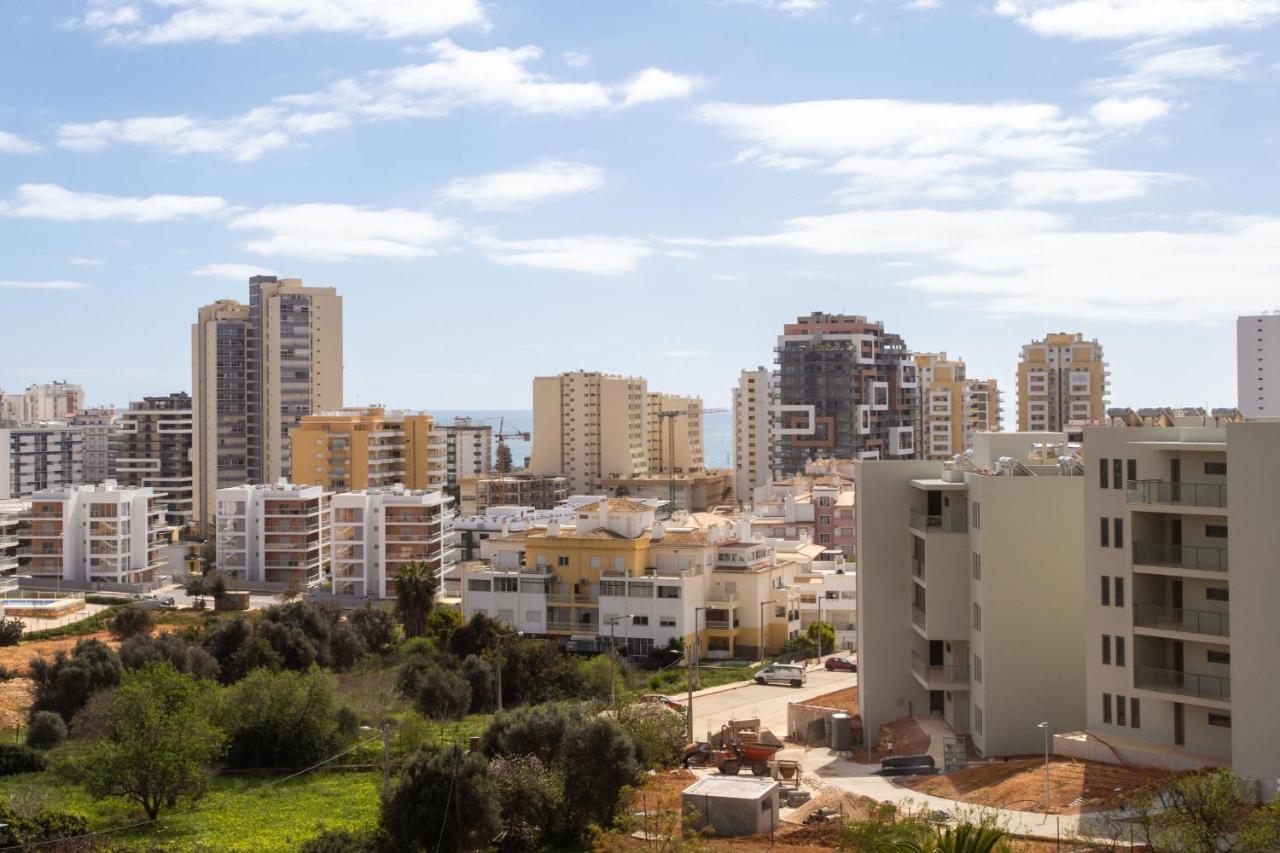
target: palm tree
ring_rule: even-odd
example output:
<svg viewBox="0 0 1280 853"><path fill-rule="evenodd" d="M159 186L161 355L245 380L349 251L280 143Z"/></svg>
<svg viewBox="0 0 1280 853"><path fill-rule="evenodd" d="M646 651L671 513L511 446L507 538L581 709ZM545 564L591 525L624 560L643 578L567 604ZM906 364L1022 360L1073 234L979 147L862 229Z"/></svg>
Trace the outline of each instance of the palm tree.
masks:
<svg viewBox="0 0 1280 853"><path fill-rule="evenodd" d="M395 613L403 625L406 639L426 634L428 619L433 608L438 582L434 571L428 564L416 561L403 565L398 572L395 580L396 598Z"/></svg>
<svg viewBox="0 0 1280 853"><path fill-rule="evenodd" d="M922 845L916 842L901 842L895 845L895 849L901 853L992 853L1007 835L1004 831L992 827L963 824L953 829L949 827Z"/></svg>

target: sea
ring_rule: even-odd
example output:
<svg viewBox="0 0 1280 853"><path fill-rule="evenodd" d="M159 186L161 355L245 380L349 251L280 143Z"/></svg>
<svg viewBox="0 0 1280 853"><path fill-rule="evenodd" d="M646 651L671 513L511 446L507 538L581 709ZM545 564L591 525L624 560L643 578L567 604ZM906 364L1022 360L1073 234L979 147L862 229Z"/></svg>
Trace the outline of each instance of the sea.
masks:
<svg viewBox="0 0 1280 853"><path fill-rule="evenodd" d="M704 463L708 468L727 468L731 466L732 444L732 411L716 411L703 414L703 431ZM532 410L432 410L431 414L442 424L449 424L457 417L467 417L476 422L492 425L496 434L500 426L507 433L532 433ZM531 442L518 439L508 439L507 444L511 447L513 463L522 467L531 452Z"/></svg>

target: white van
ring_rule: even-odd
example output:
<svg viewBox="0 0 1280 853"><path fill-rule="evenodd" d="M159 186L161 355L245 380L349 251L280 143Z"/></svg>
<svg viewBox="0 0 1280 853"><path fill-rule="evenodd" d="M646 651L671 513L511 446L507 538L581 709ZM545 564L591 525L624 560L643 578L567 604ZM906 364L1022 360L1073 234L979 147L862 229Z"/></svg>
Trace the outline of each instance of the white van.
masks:
<svg viewBox="0 0 1280 853"><path fill-rule="evenodd" d="M806 672L804 666L789 664L773 664L761 670L755 677L756 684L785 684L797 688L802 687L806 682Z"/></svg>

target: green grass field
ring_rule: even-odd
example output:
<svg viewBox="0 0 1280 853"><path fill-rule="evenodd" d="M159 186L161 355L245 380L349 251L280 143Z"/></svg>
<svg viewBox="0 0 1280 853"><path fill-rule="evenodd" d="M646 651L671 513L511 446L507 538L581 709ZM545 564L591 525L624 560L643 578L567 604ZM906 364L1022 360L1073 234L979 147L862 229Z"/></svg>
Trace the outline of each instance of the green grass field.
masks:
<svg viewBox="0 0 1280 853"><path fill-rule="evenodd" d="M757 670L749 666L699 666L699 678L698 689L702 689L751 680ZM670 694L684 691L687 687L687 674L684 668L673 667L650 677L647 682L648 691Z"/></svg>
<svg viewBox="0 0 1280 853"><path fill-rule="evenodd" d="M301 842L327 828L361 828L376 823L381 776L379 772L312 773L264 788L270 780L257 777L218 777L213 780L211 793L196 803L194 812L164 816L152 825L116 832L108 836L119 843L142 848L157 844L165 849L188 851L294 851ZM91 831L99 831L138 822L142 814L119 799L93 800L78 786L47 772L0 778L0 794L15 802L34 802L83 814L89 818Z"/></svg>

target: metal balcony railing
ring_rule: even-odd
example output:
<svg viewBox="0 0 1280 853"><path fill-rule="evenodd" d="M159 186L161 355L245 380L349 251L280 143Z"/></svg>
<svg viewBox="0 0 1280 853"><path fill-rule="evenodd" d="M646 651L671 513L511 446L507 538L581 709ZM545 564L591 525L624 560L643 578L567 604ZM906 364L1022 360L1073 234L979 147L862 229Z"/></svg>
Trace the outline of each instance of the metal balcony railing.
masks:
<svg viewBox="0 0 1280 853"><path fill-rule="evenodd" d="M1135 627L1219 636L1230 636L1229 614L1191 609L1166 607L1161 605L1137 605L1134 610L1134 623Z"/></svg>
<svg viewBox="0 0 1280 853"><path fill-rule="evenodd" d="M1138 565L1163 566L1205 571L1228 571L1228 553L1225 547L1174 545L1135 542L1133 546L1133 562Z"/></svg>
<svg viewBox="0 0 1280 853"><path fill-rule="evenodd" d="M1139 667L1136 672L1136 687L1153 691L1225 701L1230 701L1230 678L1182 671L1148 667Z"/></svg>
<svg viewBox="0 0 1280 853"><path fill-rule="evenodd" d="M1138 480L1130 483L1127 490L1127 502L1131 504L1150 504L1204 507L1227 507L1227 484L1190 483L1155 480Z"/></svg>
<svg viewBox="0 0 1280 853"><path fill-rule="evenodd" d="M912 670L919 676L929 682L950 683L968 683L970 676L970 667L966 665L931 665L924 656L913 650L912 655Z"/></svg>

